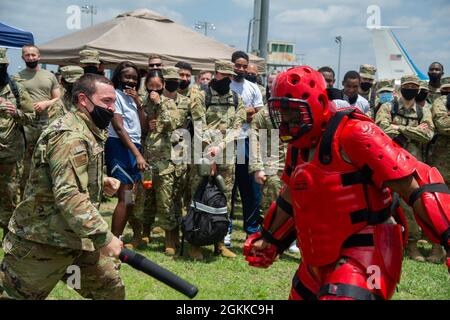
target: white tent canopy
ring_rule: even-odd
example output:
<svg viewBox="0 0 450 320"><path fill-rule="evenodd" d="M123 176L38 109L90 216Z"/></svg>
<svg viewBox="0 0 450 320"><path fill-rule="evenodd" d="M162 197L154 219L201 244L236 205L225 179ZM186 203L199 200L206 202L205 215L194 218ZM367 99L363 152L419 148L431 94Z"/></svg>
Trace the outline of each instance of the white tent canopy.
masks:
<svg viewBox="0 0 450 320"><path fill-rule="evenodd" d="M175 23L171 20L147 9L140 9L135 11L119 14L116 18L70 34L54 40L40 46L41 56L41 62L50 64L63 65L74 64L79 66L79 51L85 49L97 49L100 53L100 58L107 67L112 67L125 60L132 61L142 68L147 68L149 54L154 53L160 55L166 65L173 65L180 61L190 62L195 70L213 69L215 60L220 59L230 60L232 54L236 49L216 41L186 27ZM261 72L265 69L264 59L250 55L251 62L256 63Z"/></svg>

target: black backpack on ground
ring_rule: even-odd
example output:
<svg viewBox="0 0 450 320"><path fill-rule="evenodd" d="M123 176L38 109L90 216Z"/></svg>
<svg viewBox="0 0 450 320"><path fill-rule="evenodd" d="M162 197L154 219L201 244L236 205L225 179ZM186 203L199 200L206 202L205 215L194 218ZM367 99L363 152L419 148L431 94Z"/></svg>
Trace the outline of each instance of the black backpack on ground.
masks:
<svg viewBox="0 0 450 320"><path fill-rule="evenodd" d="M195 246L202 246L214 244L223 240L228 230L229 222L227 208L227 200L223 192L221 192L217 186L213 177L205 177L196 191L194 198L189 208L187 215L181 218L182 242L181 256L183 253L184 240Z"/></svg>

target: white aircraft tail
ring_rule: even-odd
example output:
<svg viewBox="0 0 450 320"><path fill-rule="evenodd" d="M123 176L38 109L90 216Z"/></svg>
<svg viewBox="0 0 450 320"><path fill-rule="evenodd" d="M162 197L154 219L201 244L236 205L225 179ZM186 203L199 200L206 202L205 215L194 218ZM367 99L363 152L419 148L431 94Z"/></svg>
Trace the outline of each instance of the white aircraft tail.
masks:
<svg viewBox="0 0 450 320"><path fill-rule="evenodd" d="M410 74L415 74L422 80L428 80L428 77L421 72L416 66L405 49L394 34L391 29L396 27L377 27L375 28L369 28L372 30L377 68L377 75L379 79L400 79L402 76Z"/></svg>

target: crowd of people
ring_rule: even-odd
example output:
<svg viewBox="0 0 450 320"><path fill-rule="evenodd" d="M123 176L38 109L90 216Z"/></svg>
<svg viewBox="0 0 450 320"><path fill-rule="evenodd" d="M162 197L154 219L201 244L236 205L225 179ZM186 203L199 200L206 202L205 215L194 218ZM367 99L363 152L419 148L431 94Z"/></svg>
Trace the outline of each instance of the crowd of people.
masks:
<svg viewBox="0 0 450 320"><path fill-rule="evenodd" d="M133 239L124 246L132 249L148 245L157 232L164 232L164 253L174 257L180 250L180 218L188 212L195 192L201 181L193 156L185 150L195 150L195 138L201 141L201 155L213 160L222 155L232 156L231 161L211 163L211 175L220 175L225 181L225 194L231 221L228 233L223 240L214 244L214 252L227 258L236 258L233 248L233 219L238 192L241 200L244 231L248 236L260 231L261 215L268 211L283 185L281 178L285 166L286 144L276 135L268 104L278 72L268 74L264 85L257 67L245 52L235 51L228 61L216 61L213 70L200 70L193 82L194 70L188 62L180 61L174 66L165 66L161 56L149 54L147 71L125 60L116 66L110 80L106 78L99 53L89 49L80 51L80 65L61 66L56 75L39 67L40 49L32 44L22 47L22 57L27 68L12 77L8 75L6 49L0 49L0 205L0 224L4 231L3 247L5 254L0 273L0 292L5 298L46 298L58 281L65 278L67 266L75 264L82 268L83 286L78 291L83 297L121 299L126 294L117 265L111 257L117 258L123 245L122 239L127 222L132 227ZM392 78L376 81L376 67L363 64L359 70L345 73L341 90L335 88L335 73L331 67L318 68L327 85L328 96L338 109L353 107L371 118L388 135L418 159L438 168L449 183L450 83L450 77L443 78L444 67L436 61L429 66L430 83L420 81L415 75L403 76L399 87ZM429 257L423 257L416 243L424 240L411 208L402 203L409 225L408 255L414 260L441 263L445 253L440 245L434 243ZM110 228L98 211L103 194L118 196ZM198 123L204 130L195 130L191 140L173 133ZM203 248L191 244L188 254L193 260L203 260ZM278 145L275 154L263 155L263 145ZM151 176L152 185L149 189L142 183L145 174ZM292 252L299 252L295 240L288 249ZM263 131L271 134L261 141ZM190 161L174 161L187 156Z"/></svg>

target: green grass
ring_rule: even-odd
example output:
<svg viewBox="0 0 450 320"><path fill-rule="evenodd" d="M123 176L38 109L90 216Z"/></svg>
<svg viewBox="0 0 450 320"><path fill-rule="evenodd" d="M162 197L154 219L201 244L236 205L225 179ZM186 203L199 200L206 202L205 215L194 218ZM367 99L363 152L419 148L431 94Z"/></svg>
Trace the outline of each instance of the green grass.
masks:
<svg viewBox="0 0 450 320"><path fill-rule="evenodd" d="M185 257L174 258L166 256L163 252L163 236L157 237L146 249L137 251L195 285L200 289L196 299L231 300L253 299L260 300L270 299L277 300L285 300L289 295L291 280L299 261L299 255L286 254L268 269L261 269L249 267L242 256L242 248L245 236L242 230L242 218L234 222L233 239L233 251L239 256L235 259L230 259L214 256L212 246L203 249L205 260L201 262L195 262L188 259L185 251ZM402 279L398 287L398 292L394 295L394 299L411 300L450 300L450 278L444 265L436 265L428 263L419 263L404 259ZM133 269L127 265L121 264L121 276L125 284L127 299L138 300L164 300L169 299L174 300L187 299L186 297L167 286L140 272ZM48 299L82 299L61 281L50 295ZM107 220L111 220L111 213L115 205L115 201L110 201L102 205L102 212ZM425 252L430 251L430 245L420 248ZM132 230L126 229L126 239L130 237Z"/></svg>

